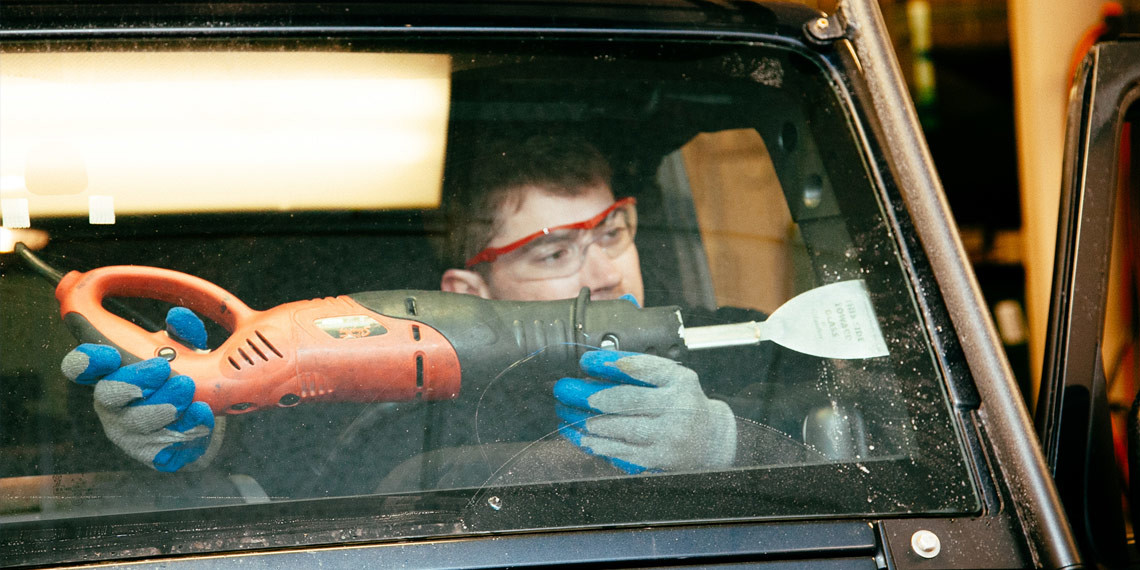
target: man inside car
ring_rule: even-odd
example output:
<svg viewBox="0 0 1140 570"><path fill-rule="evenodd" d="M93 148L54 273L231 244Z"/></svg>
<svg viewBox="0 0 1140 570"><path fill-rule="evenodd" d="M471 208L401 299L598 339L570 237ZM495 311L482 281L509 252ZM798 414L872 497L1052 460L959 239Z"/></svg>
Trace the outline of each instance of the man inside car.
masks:
<svg viewBox="0 0 1140 570"><path fill-rule="evenodd" d="M464 261L443 272L441 290L493 299L525 301L573 298L585 286L595 300L626 298L631 303L643 304L645 292L638 249L634 243L637 226L636 202L631 198L616 199L611 186L611 168L597 149L577 139L540 136L495 151L475 169L461 199L453 202L458 219L452 226L452 258ZM729 467L737 462L741 440L736 414L725 401L708 397L697 372L667 358L595 349L581 358L582 378L559 378L545 395L524 398L518 391L503 390L510 422L537 424L532 432L520 427L515 439L526 441L549 433L553 421L559 434L588 454L599 456L627 473L703 470ZM160 471L195 469L208 464L223 440L224 427L203 402L193 402L194 380L171 375L169 363L159 358L121 367L118 353L110 347L83 344L66 356L61 369L74 381L95 386L95 409L109 438L133 458ZM187 310L175 308L166 321L169 334L194 347L206 349L205 331L200 320ZM454 427L445 443L452 446L483 444L477 425L472 429ZM463 415L477 416L480 407L468 407ZM461 426L467 418L450 418Z"/></svg>

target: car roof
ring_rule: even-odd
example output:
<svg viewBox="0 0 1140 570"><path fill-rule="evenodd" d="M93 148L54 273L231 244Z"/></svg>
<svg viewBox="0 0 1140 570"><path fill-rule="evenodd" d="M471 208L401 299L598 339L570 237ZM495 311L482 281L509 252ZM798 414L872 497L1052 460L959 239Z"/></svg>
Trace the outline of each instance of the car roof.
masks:
<svg viewBox="0 0 1140 570"><path fill-rule="evenodd" d="M801 4L782 2L671 0L630 1L626 0L501 0L496 2L456 1L365 1L311 2L274 1L250 3L194 1L176 2L121 2L108 0L78 3L49 0L9 0L0 5L0 32L73 31L199 28L230 32L242 28L275 28L281 30L308 28L405 28L409 31L426 28L478 29L483 28L595 29L613 31L661 30L715 32L757 32L789 36L800 36L804 23L823 14Z"/></svg>

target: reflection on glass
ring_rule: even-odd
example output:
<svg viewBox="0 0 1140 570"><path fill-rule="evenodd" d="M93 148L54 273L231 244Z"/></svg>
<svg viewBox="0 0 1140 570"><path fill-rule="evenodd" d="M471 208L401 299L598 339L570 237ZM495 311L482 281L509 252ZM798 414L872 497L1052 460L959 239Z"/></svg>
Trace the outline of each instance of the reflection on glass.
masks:
<svg viewBox="0 0 1140 570"><path fill-rule="evenodd" d="M100 307L163 345L139 357L162 356L192 384L171 389L167 369L120 368L97 350L75 355L76 318L62 319L54 287L15 254L0 254L0 447L0 523L230 505L252 521L275 513L242 507L317 498L346 509L339 497L382 513L443 513L427 527L443 533L692 520L972 512L978 503L909 279L851 123L850 104L806 55L782 46L686 46L684 58L662 58L654 45L489 45L481 51L442 42L428 54L388 53L389 46L355 44L352 53L258 51L224 43L139 54L113 44L91 54L56 43L4 53L3 198L27 201L30 225L53 237L35 253L61 272L130 265L160 267L202 279L258 312L311 298L336 309L250 325L242 338L229 334L244 313L234 301L210 303L169 286L120 285ZM333 362L284 374L286 388L251 388L249 397L210 409L202 396L237 375L290 366L295 362ZM528 240L544 228L583 228L571 240L541 239L540 279L519 278L508 253L494 259L476 256ZM14 105L63 104L70 114L42 125L9 112ZM878 341L869 351L843 352L843 343L788 340L805 331ZM114 224L91 224L88 194L113 196ZM176 81L125 75L132 69L185 71ZM119 72L62 82L81 63ZM216 370L185 373L195 355L211 355ZM827 298L838 284L854 284L843 301ZM431 396L429 388L442 378L459 386ZM198 94L224 74L218 98ZM77 128L79 143L62 142L62 127ZM780 342L724 340L760 334ZM400 382L405 391L373 390Z"/></svg>

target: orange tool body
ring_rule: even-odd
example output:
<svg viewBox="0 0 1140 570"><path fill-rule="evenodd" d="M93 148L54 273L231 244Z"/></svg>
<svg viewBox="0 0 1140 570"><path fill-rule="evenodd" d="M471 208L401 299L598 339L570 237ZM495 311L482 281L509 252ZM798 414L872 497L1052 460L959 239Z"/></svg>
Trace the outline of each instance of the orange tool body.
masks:
<svg viewBox="0 0 1140 570"><path fill-rule="evenodd" d="M118 347L126 363L156 357L168 359L174 372L195 380L195 400L207 402L216 413L237 414L270 407L289 407L305 401L349 401L362 402L458 398L462 382L493 375L521 360L538 354L537 363L563 371L575 371L579 354L598 345L677 356L684 351L680 317L675 307L641 309L626 301L590 301L586 290L576 299L544 302L490 301L471 296L430 291L380 291L286 303L263 311L254 310L224 289L208 281L173 270L141 266L112 266L65 274L55 290L64 320L78 340ZM224 327L231 335L213 351L195 350L172 339L163 331L151 332L107 310L102 303L109 297L152 299L186 307Z"/></svg>
<svg viewBox="0 0 1140 570"><path fill-rule="evenodd" d="M82 315L111 344L136 358L167 357L175 371L196 380L195 399L207 402L217 412L241 413L269 406L292 406L303 400L350 401L384 401L455 398L459 392L460 366L454 349L438 331L417 322L381 315L366 309L347 296L292 302L264 311L253 310L225 290L205 280L171 270L138 266L119 266L67 274L56 289L62 315ZM218 349L206 353L172 340L164 331L150 332L104 309L102 299L109 297L145 297L183 306L222 325L232 334Z"/></svg>

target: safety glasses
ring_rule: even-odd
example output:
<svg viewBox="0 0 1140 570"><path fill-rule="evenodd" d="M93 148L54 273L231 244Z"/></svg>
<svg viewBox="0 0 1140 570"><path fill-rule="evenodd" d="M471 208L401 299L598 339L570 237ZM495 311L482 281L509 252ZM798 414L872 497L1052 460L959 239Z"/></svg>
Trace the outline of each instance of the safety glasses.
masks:
<svg viewBox="0 0 1140 570"><path fill-rule="evenodd" d="M616 258L627 250L633 242L637 227L636 200L631 196L616 202L592 218L579 222L543 229L505 246L486 248L467 260L466 267L470 268L481 263L499 262L506 267L511 277L521 280L536 280L566 277L579 271L584 264L587 247L597 244L610 258Z"/></svg>

